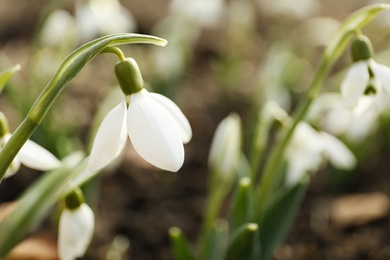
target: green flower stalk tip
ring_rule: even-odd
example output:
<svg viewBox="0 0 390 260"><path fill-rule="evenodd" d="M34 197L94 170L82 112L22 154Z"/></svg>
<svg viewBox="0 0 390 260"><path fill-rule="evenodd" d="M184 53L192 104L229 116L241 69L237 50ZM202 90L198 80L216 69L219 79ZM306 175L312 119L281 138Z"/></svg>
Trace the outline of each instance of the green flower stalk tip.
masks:
<svg viewBox="0 0 390 260"><path fill-rule="evenodd" d="M247 230L252 232L256 232L258 229L258 224L254 223L249 223L247 226Z"/></svg>
<svg viewBox="0 0 390 260"><path fill-rule="evenodd" d="M115 66L115 73L120 86L122 90L125 95L129 95L140 92L144 88L144 84L142 76L139 67L137 63L134 59L130 58L126 58L126 59L122 61L118 61Z"/></svg>
<svg viewBox="0 0 390 260"><path fill-rule="evenodd" d="M373 49L372 45L370 41L366 36L362 35L361 35L351 43L351 54L353 62L357 62L363 60L367 60L373 57Z"/></svg>
<svg viewBox="0 0 390 260"><path fill-rule="evenodd" d="M246 187L250 186L251 182L251 179L248 177L244 177L240 179L240 186L245 187Z"/></svg>
<svg viewBox="0 0 390 260"><path fill-rule="evenodd" d="M65 197L65 200L66 208L73 210L77 209L78 208L83 204L85 200L83 195L80 189L78 188L74 190L69 194Z"/></svg>
<svg viewBox="0 0 390 260"><path fill-rule="evenodd" d="M181 230L177 227L171 227L169 230L169 235L172 237L179 237L181 234Z"/></svg>

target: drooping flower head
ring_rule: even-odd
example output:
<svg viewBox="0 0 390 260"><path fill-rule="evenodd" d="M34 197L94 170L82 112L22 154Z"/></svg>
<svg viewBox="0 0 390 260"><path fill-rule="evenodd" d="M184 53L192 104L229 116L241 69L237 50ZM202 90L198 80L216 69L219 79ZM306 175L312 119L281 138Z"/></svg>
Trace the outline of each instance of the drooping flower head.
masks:
<svg viewBox="0 0 390 260"><path fill-rule="evenodd" d="M341 85L341 94L346 108L354 108L361 105L366 105L368 98L372 104L382 91L382 86L388 91L390 92L390 68L377 63L372 59L373 55L373 52L371 44L368 38L364 36L360 36L351 44L351 52L354 63L348 71L346 76Z"/></svg>
<svg viewBox="0 0 390 260"><path fill-rule="evenodd" d="M22 164L32 169L44 171L52 170L60 167L61 163L56 157L44 148L39 145L31 140L27 140L25 144L22 147L17 155L11 163L4 176L6 178L11 176L15 174L19 169L21 164ZM0 111L0 149L4 146L6 142L10 139L12 135L9 131L8 122L4 114Z"/></svg>
<svg viewBox="0 0 390 260"><path fill-rule="evenodd" d="M337 168L347 170L352 169L356 164L356 158L348 148L337 138L325 132L318 132L305 122L300 122L297 126L288 147L287 147L285 156L288 163L286 179L286 185L292 185L301 179L302 176L306 173L312 173L319 169L324 159L329 160L330 163Z"/></svg>
<svg viewBox="0 0 390 260"><path fill-rule="evenodd" d="M60 217L59 224L58 247L59 256L61 260L71 260L82 257L85 253L92 239L95 224L93 211L91 209L84 201L83 195L79 189L76 189L65 198L65 208Z"/></svg>
<svg viewBox="0 0 390 260"><path fill-rule="evenodd" d="M184 150L183 143L189 142L192 136L192 131L189 122L177 105L169 99L157 93L151 93L144 89L144 83L138 65L134 59L129 58L118 62L115 67L115 72L120 86L125 96L122 102L110 111L104 119L99 128L94 141L90 157L89 166L89 171L96 171L106 166L121 153L125 145L128 135L137 153L144 159L153 165L162 169L174 172L178 171L184 162Z"/></svg>

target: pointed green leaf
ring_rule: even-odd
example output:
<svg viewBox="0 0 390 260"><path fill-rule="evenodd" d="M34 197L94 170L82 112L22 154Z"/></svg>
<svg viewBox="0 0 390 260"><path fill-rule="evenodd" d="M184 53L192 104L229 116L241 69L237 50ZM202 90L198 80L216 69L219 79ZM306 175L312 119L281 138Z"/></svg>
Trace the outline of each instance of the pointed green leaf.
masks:
<svg viewBox="0 0 390 260"><path fill-rule="evenodd" d="M250 177L245 177L240 179L233 198L229 216L230 228L233 231L244 224L250 222L253 216L253 192Z"/></svg>
<svg viewBox="0 0 390 260"><path fill-rule="evenodd" d="M285 188L273 196L268 205L262 217L259 221L260 230L261 252L261 259L268 259L273 252L282 241L287 233L296 216L302 201L308 184L309 176L307 176L293 186Z"/></svg>
<svg viewBox="0 0 390 260"><path fill-rule="evenodd" d="M177 227L171 227L169 231L169 235L170 237L172 250L176 260L192 260L196 259L190 245L180 229Z"/></svg>
<svg viewBox="0 0 390 260"><path fill-rule="evenodd" d="M212 227L208 231L206 238L201 246L201 254L199 258L201 260L219 260L223 259L228 242L229 235L228 232L228 224L226 220L222 219L217 219Z"/></svg>
<svg viewBox="0 0 390 260"><path fill-rule="evenodd" d="M15 65L15 66L8 69L4 70L0 72L0 93L1 93L9 79L12 77L14 73L20 70L20 65Z"/></svg>
<svg viewBox="0 0 390 260"><path fill-rule="evenodd" d="M245 259L246 260L255 260L259 259L260 255L260 244L258 226L256 223L248 223L243 225L239 228L234 231L231 236L226 254L224 259L227 260Z"/></svg>

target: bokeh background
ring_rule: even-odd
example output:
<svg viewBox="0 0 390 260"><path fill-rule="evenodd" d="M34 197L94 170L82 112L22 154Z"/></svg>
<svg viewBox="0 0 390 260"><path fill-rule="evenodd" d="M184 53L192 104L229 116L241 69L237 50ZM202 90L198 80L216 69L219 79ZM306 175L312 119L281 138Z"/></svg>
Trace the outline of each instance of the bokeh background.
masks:
<svg viewBox="0 0 390 260"><path fill-rule="evenodd" d="M96 214L96 230L92 244L84 259L172 259L167 232L171 226L179 226L195 245L206 200L208 175L207 158L212 137L217 124L232 111L238 112L244 124L244 149L248 148L257 114L266 100L276 100L286 111L291 112L304 92L327 43L342 21L352 12L370 3L382 1L352 0L299 0L295 1L283 0L121 0L60 1L40 0L0 0L0 70L19 64L22 70L16 73L0 97L0 108L9 118L12 131L21 122L41 90L67 55L81 44L105 34L119 32L132 32L156 35L168 39L169 45L164 47L134 45L121 47L125 54L134 58L138 61L148 89L164 94L172 99L180 106L192 125L193 139L185 146L186 156L184 165L178 173L163 172L150 166L137 155L129 143L122 157L84 188L87 197ZM359 165L351 172L343 172L324 166L313 178L300 212L288 236L275 254L275 259L390 259L389 211L390 179L390 163L388 158L390 141L388 109L384 109L381 114L364 122L365 128L358 133L336 132L339 137L346 142L358 158ZM62 159L73 150L88 151L95 131L104 114L118 99L119 93L113 69L116 59L114 55L106 54L96 58L69 84L32 138ZM39 228L11 253L8 259L56 259L56 224L58 213L55 207ZM42 174L23 167L18 174L0 184L0 218L18 196ZM390 13L386 12L362 30L373 42L378 62L389 65L390 29ZM323 88L323 92L338 91L341 80L351 60L346 52L339 60ZM319 127L334 129L317 122Z"/></svg>

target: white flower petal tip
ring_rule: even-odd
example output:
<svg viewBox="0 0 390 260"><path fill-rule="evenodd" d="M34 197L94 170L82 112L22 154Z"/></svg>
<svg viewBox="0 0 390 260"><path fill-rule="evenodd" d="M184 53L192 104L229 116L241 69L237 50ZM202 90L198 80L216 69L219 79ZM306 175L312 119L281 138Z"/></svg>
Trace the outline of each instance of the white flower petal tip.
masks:
<svg viewBox="0 0 390 260"><path fill-rule="evenodd" d="M184 144L188 143L191 140L192 136L192 130L190 124L188 120L180 109L173 101L166 97L162 95L155 93L149 93L151 96L153 98L163 106L170 113L173 118L176 125L175 127L177 128Z"/></svg>
<svg viewBox="0 0 390 260"><path fill-rule="evenodd" d="M90 156L88 168L90 172L95 172L105 167L117 157L121 152L126 144L127 136L125 120L126 120L126 105L125 100L111 110L103 120L97 132L93 145Z"/></svg>
<svg viewBox="0 0 390 260"><path fill-rule="evenodd" d="M178 171L183 164L184 160L184 149L181 137L174 118L167 109L154 98L146 90L135 94L131 95L127 118L127 128L129 136L134 148L141 157L156 167L166 170L174 172Z"/></svg>
<svg viewBox="0 0 390 260"><path fill-rule="evenodd" d="M92 239L94 228L95 221L93 212L84 202L79 208L72 210L66 209L62 212L59 223L58 252L61 260L72 260L83 256L85 253Z"/></svg>
<svg viewBox="0 0 390 260"><path fill-rule="evenodd" d="M357 162L356 158L353 154L348 148L345 144L335 137L325 132L321 132L320 134L324 141L326 145L324 147L324 151L330 162L333 166L339 169L346 170L350 170L355 167Z"/></svg>
<svg viewBox="0 0 390 260"><path fill-rule="evenodd" d="M23 165L33 169L45 171L56 169L62 166L62 164L55 156L45 149L36 143L28 139L17 155Z"/></svg>

